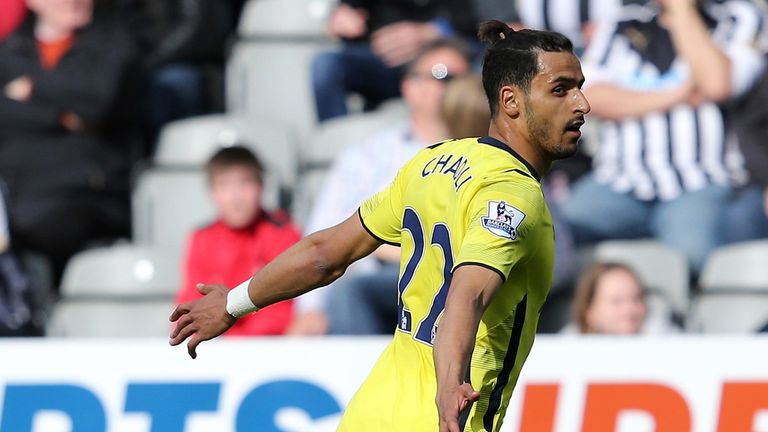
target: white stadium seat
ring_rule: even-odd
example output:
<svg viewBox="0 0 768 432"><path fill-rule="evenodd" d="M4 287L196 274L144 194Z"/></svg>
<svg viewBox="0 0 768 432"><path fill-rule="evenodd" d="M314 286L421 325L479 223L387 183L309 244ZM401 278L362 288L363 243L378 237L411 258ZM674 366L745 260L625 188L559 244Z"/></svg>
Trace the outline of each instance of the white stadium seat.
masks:
<svg viewBox="0 0 768 432"><path fill-rule="evenodd" d="M334 49L335 44L327 40L305 41L267 39L267 40L248 39L237 42L227 63L226 80L226 104L228 112L236 113L285 127L294 132L300 139L304 139L317 122L317 117L312 86L311 67L314 57L321 52Z"/></svg>
<svg viewBox="0 0 768 432"><path fill-rule="evenodd" d="M354 114L344 117L327 121L315 129L300 151L300 176L296 186L292 208L292 215L294 220L299 226L303 226L308 217L317 194L321 190L327 172L335 158L349 146L363 144L365 140L382 131L398 127L407 121L407 111L401 101L393 101L386 104L376 111L362 114Z"/></svg>
<svg viewBox="0 0 768 432"><path fill-rule="evenodd" d="M649 290L651 306L665 304L679 315L684 316L688 312L690 304L689 271L687 259L683 253L652 240L613 240L601 242L595 247L594 256L597 261L608 261L622 263L632 268L638 275L643 283Z"/></svg>
<svg viewBox="0 0 768 432"><path fill-rule="evenodd" d="M68 263L62 279L61 294L66 298L81 296L114 296L121 297L142 296L172 298L180 286L181 255L173 250L126 244L118 244L108 247L91 249L78 253Z"/></svg>
<svg viewBox="0 0 768 432"><path fill-rule="evenodd" d="M191 231L212 222L215 216L215 209L209 197L206 175L203 170L187 170L154 168L141 173L133 193L133 238L136 243L168 248L179 251L183 249Z"/></svg>
<svg viewBox="0 0 768 432"><path fill-rule="evenodd" d="M175 294L180 286L180 257L177 252L124 244L84 251L72 258L65 271L61 289L62 298L54 308L47 330L48 336L85 337L166 337L170 327L168 317L173 307Z"/></svg>
<svg viewBox="0 0 768 432"><path fill-rule="evenodd" d="M302 141L299 163L301 167L314 166L331 163L335 158L349 146L363 144L365 140L370 139L378 133L404 126L408 120L408 112L402 100L394 100L384 104L380 109L367 113L353 114L343 117L328 120L314 129L309 139Z"/></svg>
<svg viewBox="0 0 768 432"><path fill-rule="evenodd" d="M708 333L750 333L758 330L768 323L768 240L741 243L722 247L711 253L706 262L700 280L701 293L695 298L690 328Z"/></svg>
<svg viewBox="0 0 768 432"><path fill-rule="evenodd" d="M140 300L133 301L119 300L111 300L77 301L61 300L55 308L47 329L47 336L60 337L99 337L103 338L124 337L168 337L172 324L167 320L174 307L173 301L152 300L148 301Z"/></svg>
<svg viewBox="0 0 768 432"><path fill-rule="evenodd" d="M326 33L326 23L330 14L337 4L339 0L250 0L243 9L238 27L238 32L241 37L262 36L273 36L277 35L286 36L323 37Z"/></svg>
<svg viewBox="0 0 768 432"><path fill-rule="evenodd" d="M247 146L264 162L267 174L282 185L290 185L295 181L297 173L296 139L277 125L241 116L216 114L189 118L173 122L165 126L161 132L153 162L159 166L177 167L181 166L202 167L213 154L222 147L240 144Z"/></svg>
<svg viewBox="0 0 768 432"><path fill-rule="evenodd" d="M239 25L239 39L234 46L227 64L226 79L226 104L228 112L245 113L251 118L287 125L300 138L304 138L317 121L313 92L311 86L311 67L314 57L320 52L333 49L339 45L327 37L325 29L328 17L336 4L337 0L252 0L245 7Z"/></svg>

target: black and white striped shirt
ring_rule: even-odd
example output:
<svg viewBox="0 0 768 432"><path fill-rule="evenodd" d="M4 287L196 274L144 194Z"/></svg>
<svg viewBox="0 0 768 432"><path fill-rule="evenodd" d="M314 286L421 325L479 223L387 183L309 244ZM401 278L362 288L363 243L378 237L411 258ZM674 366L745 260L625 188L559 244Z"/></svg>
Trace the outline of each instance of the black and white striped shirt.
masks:
<svg viewBox="0 0 768 432"><path fill-rule="evenodd" d="M528 28L556 31L563 34L569 38L577 49L584 47L585 43L583 37L582 28L585 23L615 22L621 11L623 0L516 0L516 7L520 22Z"/></svg>
<svg viewBox="0 0 768 432"><path fill-rule="evenodd" d="M563 34L571 40L578 51L583 47L585 43L582 31L583 24L604 21L615 22L620 13L623 2L636 0L475 0L476 13L480 21L496 19L508 22L518 22L526 28L555 31Z"/></svg>
<svg viewBox="0 0 768 432"><path fill-rule="evenodd" d="M695 107L683 103L667 111L651 113L638 118L601 122L599 149L595 159L595 173L598 181L609 184L619 192L632 193L641 200L672 200L684 192L697 190L711 184L727 185L744 182L743 159L728 131L723 110L720 106L708 102ZM676 55L668 32L658 25L656 12L646 7L633 6L619 23L601 26L584 56L583 67L588 86L595 83L608 83L637 91L659 90L681 85L689 76L688 66ZM765 60L757 45L762 31L763 19L762 12L747 0L706 1L704 8L713 39L731 61L732 88L735 97L747 91L764 68Z"/></svg>

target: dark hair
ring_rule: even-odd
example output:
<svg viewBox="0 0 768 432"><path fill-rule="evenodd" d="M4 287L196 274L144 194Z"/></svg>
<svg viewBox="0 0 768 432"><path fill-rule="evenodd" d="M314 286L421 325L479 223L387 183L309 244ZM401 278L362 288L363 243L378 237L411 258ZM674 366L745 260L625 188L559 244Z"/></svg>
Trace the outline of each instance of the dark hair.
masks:
<svg viewBox="0 0 768 432"><path fill-rule="evenodd" d="M482 73L483 83L492 115L496 114L498 110L499 90L505 85L515 85L528 93L531 81L538 72L538 52L573 52L573 44L568 38L559 33L526 29L516 31L500 21L495 20L483 22L479 27L478 36L481 42L488 46L484 56Z"/></svg>
<svg viewBox="0 0 768 432"><path fill-rule="evenodd" d="M576 288L572 305L572 317L577 326L580 333L590 333L594 330L589 327L587 320L587 311L593 302L599 281L607 273L617 269L626 271L634 277L640 287L644 297L646 294L646 290L637 274L632 268L624 264L615 262L597 262L586 269L579 280Z"/></svg>
<svg viewBox="0 0 768 432"><path fill-rule="evenodd" d="M207 172L209 181L212 181L215 174L229 168L236 167L244 167L251 170L258 181L262 183L263 177L263 165L256 155L249 149L241 145L226 147L220 149L210 158L205 167Z"/></svg>
<svg viewBox="0 0 768 432"><path fill-rule="evenodd" d="M407 65L405 69L405 76L415 73L418 65L424 57L433 52L443 49L450 49L455 51L461 55L468 63L471 61L471 51L467 43L460 39L454 38L448 38L444 39L439 39L429 43L420 49L417 55Z"/></svg>

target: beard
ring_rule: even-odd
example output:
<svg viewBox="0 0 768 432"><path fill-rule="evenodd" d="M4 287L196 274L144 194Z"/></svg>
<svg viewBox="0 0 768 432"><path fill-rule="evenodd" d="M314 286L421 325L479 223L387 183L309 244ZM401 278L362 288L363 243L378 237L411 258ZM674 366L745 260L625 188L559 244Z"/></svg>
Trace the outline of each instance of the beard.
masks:
<svg viewBox="0 0 768 432"><path fill-rule="evenodd" d="M552 137L554 129L550 120L537 115L534 113L530 103L526 102L525 108L526 116L526 123L531 144L540 149L552 160L564 159L572 156L577 152L578 148L575 143L571 144L560 139L556 139Z"/></svg>

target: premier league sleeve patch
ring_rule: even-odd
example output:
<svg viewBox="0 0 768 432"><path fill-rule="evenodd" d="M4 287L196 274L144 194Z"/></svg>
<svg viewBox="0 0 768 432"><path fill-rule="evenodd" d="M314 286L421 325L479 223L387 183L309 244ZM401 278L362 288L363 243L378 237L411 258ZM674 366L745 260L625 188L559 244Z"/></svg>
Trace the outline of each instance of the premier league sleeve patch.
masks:
<svg viewBox="0 0 768 432"><path fill-rule="evenodd" d="M484 228L496 236L513 240L517 240L517 231L526 216L523 212L503 201L489 201L488 206L488 216L480 218Z"/></svg>

